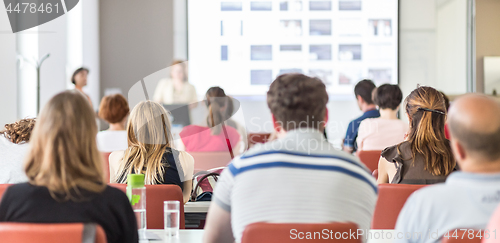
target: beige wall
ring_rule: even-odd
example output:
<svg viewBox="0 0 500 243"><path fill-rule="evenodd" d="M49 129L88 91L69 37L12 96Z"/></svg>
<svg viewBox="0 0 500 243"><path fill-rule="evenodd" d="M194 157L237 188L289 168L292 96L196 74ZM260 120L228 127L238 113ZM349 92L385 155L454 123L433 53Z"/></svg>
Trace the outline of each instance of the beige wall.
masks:
<svg viewBox="0 0 500 243"><path fill-rule="evenodd" d="M100 62L101 98L107 88L120 88L123 94L126 95L131 86L143 78L161 69L166 68L171 61L173 56L173 0L149 0L145 1L129 0L106 0L99 1L100 37Z"/></svg>
<svg viewBox="0 0 500 243"><path fill-rule="evenodd" d="M484 92L483 56L500 56L500 0L476 0L476 72L476 88L478 92Z"/></svg>

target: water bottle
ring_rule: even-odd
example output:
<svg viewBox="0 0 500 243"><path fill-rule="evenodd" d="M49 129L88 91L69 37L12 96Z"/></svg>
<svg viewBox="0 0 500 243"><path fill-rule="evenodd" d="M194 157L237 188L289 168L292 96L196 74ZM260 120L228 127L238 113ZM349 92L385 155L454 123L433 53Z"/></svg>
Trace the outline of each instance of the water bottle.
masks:
<svg viewBox="0 0 500 243"><path fill-rule="evenodd" d="M141 235L145 235L146 229L147 228L146 221L146 189L144 185L144 174L129 174L128 177L127 191L127 195L130 201L136 217L139 235L141 239Z"/></svg>

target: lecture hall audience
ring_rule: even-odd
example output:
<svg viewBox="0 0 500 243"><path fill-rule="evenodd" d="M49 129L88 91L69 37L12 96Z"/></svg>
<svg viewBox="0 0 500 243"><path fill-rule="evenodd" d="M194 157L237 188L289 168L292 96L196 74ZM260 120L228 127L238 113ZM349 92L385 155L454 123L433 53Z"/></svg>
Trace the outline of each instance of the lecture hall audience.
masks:
<svg viewBox="0 0 500 243"><path fill-rule="evenodd" d="M127 149L128 146L127 141L127 132L125 131L127 120L129 113L129 106L125 97L120 94L106 95L102 99L99 108L98 116L102 119L109 123L109 129L97 133L97 141L98 147L101 152L110 152Z"/></svg>
<svg viewBox="0 0 500 243"><path fill-rule="evenodd" d="M363 120L360 124L358 133L357 144L358 144L357 151L364 150L381 151L387 147L403 142L405 134L408 130L408 124L397 117L397 115L402 98L402 92L398 85L384 84L375 89L373 93L373 101L379 107L380 118L370 118Z"/></svg>
<svg viewBox="0 0 500 243"><path fill-rule="evenodd" d="M127 183L127 174L145 174L145 185L164 184L171 184L178 185L183 191L184 202L188 202L192 188L192 182L194 167L194 158L185 151L179 151L173 148L173 140L168 113L162 105L152 101L143 101L136 105L131 112L127 129L127 137L129 146L126 150L112 152L109 158L110 181L118 183Z"/></svg>
<svg viewBox="0 0 500 243"><path fill-rule="evenodd" d="M233 111L232 99L225 94L224 90L218 87L211 87L206 94L206 104L208 108L208 115L205 119L206 123L199 125L189 125L183 128L179 135L180 135L181 139L179 147L184 147L185 151L192 152L223 152L227 151L231 152L235 155L239 154L241 143L241 137L237 130L237 123L230 119Z"/></svg>
<svg viewBox="0 0 500 243"><path fill-rule="evenodd" d="M499 193L500 187L500 152L499 148L500 140L500 104L495 100L484 95L476 94L468 94L456 100L450 108L448 120L451 134L451 146L455 157L462 171L453 172L443 184L425 187L417 191L410 196L399 215L396 226L396 232L422 232L422 239L397 240L397 242L440 242L439 238L428 236L434 232L440 237L452 229L487 229L487 224L500 201Z"/></svg>
<svg viewBox="0 0 500 243"><path fill-rule="evenodd" d="M357 151L357 144L358 130L361 122L368 118L376 118L381 116L375 105L372 99L372 93L376 86L371 80L366 79L362 80L355 85L354 91L357 103L359 108L364 114L353 120L349 123L343 143L343 149L345 152L352 153Z"/></svg>
<svg viewBox="0 0 500 243"><path fill-rule="evenodd" d="M12 185L8 187L2 198L0 206L0 222L62 223L77 222L93 222L98 224L104 229L108 243L138 242L138 236L135 216L127 196L121 190L105 185L102 164L102 159L96 145L97 126L94 113L88 101L81 92L73 90L63 92L58 94L48 101L39 115L30 142L31 147L26 159L25 172L30 182Z"/></svg>
<svg viewBox="0 0 500 243"><path fill-rule="evenodd" d="M285 74L277 77L271 85L267 94L267 102L272 114L274 128L278 135L278 139L264 144L257 144L240 157L236 157L222 173L217 183L207 217L204 235L204 242L240 242L244 230L247 225L257 222L290 222L301 223L347 221L354 222L362 229L369 229L377 197L377 188L376 181L356 157L337 150L325 140L323 134L324 126L328 119L327 107L328 95L324 84L321 80L300 74Z"/></svg>
<svg viewBox="0 0 500 243"><path fill-rule="evenodd" d="M443 97L440 92L430 87L421 86L412 91L405 101L405 105L406 113L410 122L410 127L407 138L404 142L398 144L387 148L383 150L379 161L378 172L378 183L425 184L432 184L446 181L447 176L455 169L456 162L453 156L449 142L445 137L444 128L446 117L446 110Z"/></svg>
<svg viewBox="0 0 500 243"><path fill-rule="evenodd" d="M13 184L28 181L23 169L24 159L29 150L29 142L35 123L35 119L22 119L10 124L6 124L4 130L0 132L0 169L0 184Z"/></svg>

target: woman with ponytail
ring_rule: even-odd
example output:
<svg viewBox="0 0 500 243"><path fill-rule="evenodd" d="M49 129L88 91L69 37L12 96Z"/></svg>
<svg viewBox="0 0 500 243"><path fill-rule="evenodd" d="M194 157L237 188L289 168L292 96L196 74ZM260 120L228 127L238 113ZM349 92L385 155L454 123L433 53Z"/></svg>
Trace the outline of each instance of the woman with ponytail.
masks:
<svg viewBox="0 0 500 243"><path fill-rule="evenodd" d="M128 147L125 151L117 151L112 153L109 158L110 162L110 181L113 183L127 183L127 174L145 174L145 184L149 185L160 184L172 184L177 185L183 190L184 202L188 202L192 187L192 180L194 169L194 158L186 152L173 149L173 141L168 113L161 104L151 101L143 101L134 107L131 113L126 131L127 131Z"/></svg>
<svg viewBox="0 0 500 243"><path fill-rule="evenodd" d="M456 162L453 156L449 142L445 137L445 133L444 129L446 118L446 109L444 97L440 92L430 87L420 86L409 94L405 101L406 113L408 117L410 125L409 131L406 139L402 143L389 147L382 151L378 167L379 174L377 183L423 184L432 184L445 181L447 176L455 169Z"/></svg>
<svg viewBox="0 0 500 243"><path fill-rule="evenodd" d="M196 125L187 126L181 131L180 136L184 147L186 151L207 152L221 152L228 151L234 155L238 153L241 146L240 141L240 135L237 130L238 124L230 119L233 112L233 106L231 98L226 95L223 89L219 87L211 87L206 94L206 103L208 110L208 115L206 119L206 123L200 126Z"/></svg>

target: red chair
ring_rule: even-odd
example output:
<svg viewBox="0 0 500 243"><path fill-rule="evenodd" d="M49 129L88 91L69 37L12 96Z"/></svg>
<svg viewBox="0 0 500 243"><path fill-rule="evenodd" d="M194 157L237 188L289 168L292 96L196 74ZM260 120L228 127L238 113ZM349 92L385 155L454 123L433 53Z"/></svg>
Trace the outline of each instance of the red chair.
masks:
<svg viewBox="0 0 500 243"><path fill-rule="evenodd" d="M101 154L103 157L104 164L103 165L103 170L105 177L105 181L106 183L110 183L110 176L109 161L109 157L111 153L107 152L101 152Z"/></svg>
<svg viewBox="0 0 500 243"><path fill-rule="evenodd" d="M378 198L372 220L372 229L394 229L398 216L406 201L409 196L415 191L427 185L418 185L396 184L379 184L379 189Z"/></svg>
<svg viewBox="0 0 500 243"><path fill-rule="evenodd" d="M0 202L3 195L7 188L8 187L12 184L0 184Z"/></svg>
<svg viewBox="0 0 500 243"><path fill-rule="evenodd" d="M358 150L357 155L361 161L362 162L367 166L370 171L371 172L372 172L376 169L378 169L378 163L380 158L381 152L382 151L359 151Z"/></svg>
<svg viewBox="0 0 500 243"><path fill-rule="evenodd" d="M334 240L340 240L345 242L360 243L362 239L350 238L350 232L357 232L357 225L353 223L320 223L316 224L296 223L263 223L256 223L248 225L244 230L241 243L272 243L276 242L285 243L294 243L298 241L303 242L330 242ZM322 239L323 234L321 234L324 229L328 229L328 231L338 232L341 234L329 233L327 237L331 237L333 234L333 240L327 241L323 238ZM299 232L312 232L311 237L315 237L317 239L307 240L304 234L299 234ZM335 239L335 235L339 235L339 239ZM314 235L314 232L319 232L319 234ZM343 239L343 235L348 239Z"/></svg>
<svg viewBox="0 0 500 243"><path fill-rule="evenodd" d="M193 156L195 162L194 165L194 173L201 171L207 171L207 170L219 167L224 167L228 165L231 161L232 160L231 156L229 152L189 152L189 154Z"/></svg>
<svg viewBox="0 0 500 243"><path fill-rule="evenodd" d="M52 223L48 224L42 223L0 223L0 238L2 242L30 243L34 242L41 243L46 243L87 242L106 243L107 241L105 233L101 226L94 224L72 223ZM92 232L95 228L95 234L85 235L85 239L83 233L85 228L86 232Z"/></svg>
<svg viewBox="0 0 500 243"><path fill-rule="evenodd" d="M164 212L163 214L164 201L176 200L180 202L180 229L185 229L185 222L183 200L183 195L181 189L176 185L146 185L146 207L147 229L164 229ZM126 184L120 184L114 183L109 185L119 189L126 193Z"/></svg>
<svg viewBox="0 0 500 243"><path fill-rule="evenodd" d="M248 146L249 148L257 143L263 143L267 142L271 134L269 133L249 133L247 137L248 141Z"/></svg>
<svg viewBox="0 0 500 243"><path fill-rule="evenodd" d="M470 232L470 236L468 228L466 233L464 230L456 229L456 233L454 229L448 232L448 233L444 235L441 242L444 243L481 243L482 238L486 239L484 236L484 232L481 230L475 230ZM494 234L490 230L490 237L488 238L494 238Z"/></svg>

